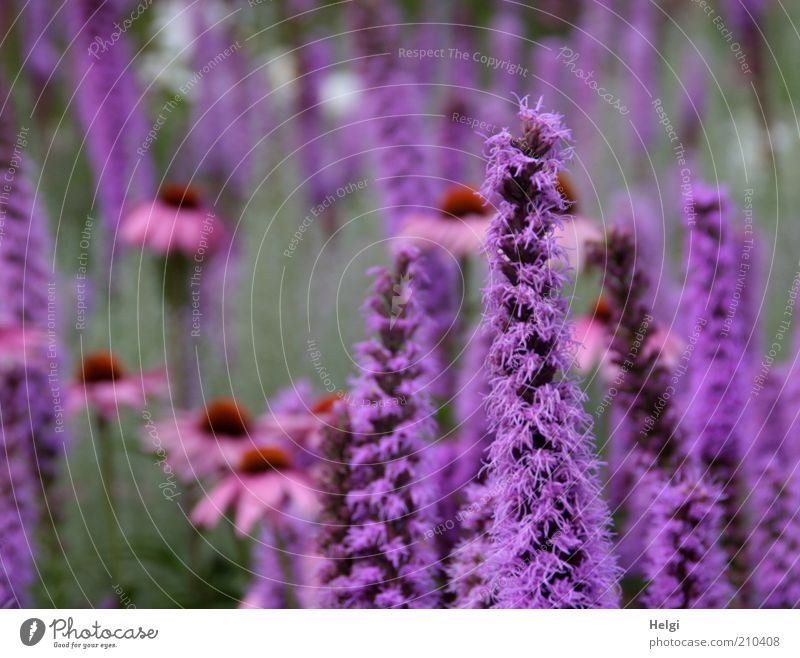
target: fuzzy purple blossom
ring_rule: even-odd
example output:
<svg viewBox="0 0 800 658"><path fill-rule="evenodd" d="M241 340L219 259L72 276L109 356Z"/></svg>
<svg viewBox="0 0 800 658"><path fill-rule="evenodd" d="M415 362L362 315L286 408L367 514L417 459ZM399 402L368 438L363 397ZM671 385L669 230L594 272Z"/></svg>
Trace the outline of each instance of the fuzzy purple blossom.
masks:
<svg viewBox="0 0 800 658"><path fill-rule="evenodd" d="M733 590L726 578L726 556L719 544L722 520L719 488L705 482L700 470L686 469L658 493L653 503L651 532L645 565L645 570L649 583L642 600L648 608L724 608L732 601Z"/></svg>
<svg viewBox="0 0 800 658"><path fill-rule="evenodd" d="M233 199L247 198L252 168L257 116L265 112L263 81L259 79L259 72L251 70L241 42L234 35L233 22L236 12L230 12L217 22L209 18L206 7L198 4L191 11L191 20L195 34L192 57L195 70L204 74L197 81L197 99L192 108L192 125L188 137L194 160L188 165L204 179L219 189L231 188Z"/></svg>
<svg viewBox="0 0 800 658"><path fill-rule="evenodd" d="M598 463L593 453L591 419L583 409L584 395L569 372L573 356L564 290L567 274L551 263L564 261L565 255L554 236L561 223L566 204L558 189L557 175L571 151L563 144L570 137L559 116L530 109L524 100L519 108L523 135L515 137L505 130L487 140L489 162L482 194L497 211L486 236L491 278L485 297L487 318L496 334L487 362L492 388L486 406L495 439L490 449L490 483L503 483L498 493L491 538L496 555L491 582L496 586L496 608L612 607L618 604L616 563L610 552L608 511L599 497Z"/></svg>
<svg viewBox="0 0 800 658"><path fill-rule="evenodd" d="M359 62L360 75L363 83L364 111L376 150L377 168L386 221L386 232L390 235L396 234L406 214L416 209L429 209L434 199L430 174L423 148L425 143L423 122L424 106L421 91L412 72L405 69L406 63L386 53L400 43L398 26L399 20L394 7L389 3L379 3L369 0L360 0L351 4L351 17Z"/></svg>
<svg viewBox="0 0 800 658"><path fill-rule="evenodd" d="M69 4L70 31L75 37L69 52L74 68L75 102L78 118L85 135L85 147L95 178L95 192L104 223L114 230L123 215L123 208L134 200L151 197L154 190L154 173L148 152L137 153L145 143L150 124L143 109L144 99L135 76L134 58L124 33L120 34L117 24L123 17L126 3L116 0L75 0Z"/></svg>
<svg viewBox="0 0 800 658"><path fill-rule="evenodd" d="M61 370L60 347L54 336L46 346L40 338L48 328L58 322L56 298L58 286L50 281L54 276L50 266L53 248L47 236L47 223L28 179L27 131L23 128L16 132L11 114L7 108L0 120L0 170L6 172L4 189L0 194L0 318L0 344L17 333L31 345L30 353L26 352L24 361L6 373L3 384L7 404L6 417L28 423L28 432L25 444L29 451L33 472L40 475L44 483L50 483L68 436L56 415L59 406L62 411L66 402L60 394L59 379Z"/></svg>
<svg viewBox="0 0 800 658"><path fill-rule="evenodd" d="M650 281L644 265L652 262L638 254L638 246L631 232L623 228L613 228L606 237L605 244L592 246L589 253L588 261L601 271L604 294L608 309L607 327L613 333L609 349L612 362L617 369L613 385L618 392L613 402L624 413L615 427L615 435L611 440L621 442L626 453L635 450L641 457L634 460L649 469L659 466L668 467L685 452L676 406L668 393L673 375L653 342L658 329L657 321L654 317L653 300ZM620 466L625 481L621 488L629 490L633 483L627 468Z"/></svg>
<svg viewBox="0 0 800 658"><path fill-rule="evenodd" d="M760 476L753 493L753 514L756 528L751 539L752 548L747 555L753 560L750 585L754 591L753 607L794 608L800 606L800 507L800 461L788 457L786 449L758 455L760 466Z"/></svg>
<svg viewBox="0 0 800 658"><path fill-rule="evenodd" d="M635 153L640 158L646 158L645 150L652 145L658 125L651 107L651 101L656 95L655 86L658 82L659 47L657 30L659 10L653 2L634 2L628 10L630 26L626 26L626 33L623 43L626 48L625 64L629 83L628 90L631 124L631 153Z"/></svg>
<svg viewBox="0 0 800 658"><path fill-rule="evenodd" d="M34 577L34 558L33 535L38 513L36 499L37 483L30 458L31 434L28 416L36 417L36 408L30 408L24 385L26 369L13 355L0 354L0 608L11 607L26 607L30 604L28 592Z"/></svg>
<svg viewBox="0 0 800 658"><path fill-rule="evenodd" d="M747 556L752 568L746 585L752 596L748 602L751 607L779 608L800 608L800 561L797 557L800 550L800 450L796 444L798 397L796 362L774 367L767 375L755 400L753 412L754 422L750 425L753 437L746 457L750 518L754 528L748 539Z"/></svg>
<svg viewBox="0 0 800 658"><path fill-rule="evenodd" d="M749 385L746 334L741 325L743 318L739 313L742 292L738 287L743 275L736 242L732 230L728 197L724 190L697 185L693 188L693 200L687 211L686 220L690 229L688 250L689 258L687 294L690 317L707 323L696 344L690 371L688 406L685 423L692 436L691 452L708 470L709 475L722 489L724 496L724 544L735 567L735 576L741 577L745 566L741 564L745 535L742 507L745 496L743 488L743 474L744 423L741 418Z"/></svg>
<svg viewBox="0 0 800 658"><path fill-rule="evenodd" d="M434 428L432 409L423 388L426 379L420 351L414 337L422 319L414 295L416 275L414 250L403 250L397 254L394 272L376 269L374 289L366 304L367 330L375 337L356 346L361 372L348 398L349 431L329 434L329 472L324 480L328 499L324 521L330 529L323 544L328 563L323 571L323 583L329 588L323 599L326 606L356 608L435 607L438 602L435 545L424 536L435 526L431 514L435 500L424 457L426 438L431 438Z"/></svg>
<svg viewBox="0 0 800 658"><path fill-rule="evenodd" d="M669 393L672 373L651 343L657 331L657 322L653 315L653 298L649 277L644 264L653 261L643 258L631 232L623 228L612 228L603 245L594 245L589 251L588 261L601 271L608 316L606 324L612 336L608 351L616 373L610 385L616 392L611 405L611 419L609 433L610 480L609 493L616 513L620 512L621 533L617 540L617 551L628 576L640 571L645 548L644 536L652 521L651 494L664 486L663 471L670 472L676 460L681 459L683 439L678 422L678 413Z"/></svg>

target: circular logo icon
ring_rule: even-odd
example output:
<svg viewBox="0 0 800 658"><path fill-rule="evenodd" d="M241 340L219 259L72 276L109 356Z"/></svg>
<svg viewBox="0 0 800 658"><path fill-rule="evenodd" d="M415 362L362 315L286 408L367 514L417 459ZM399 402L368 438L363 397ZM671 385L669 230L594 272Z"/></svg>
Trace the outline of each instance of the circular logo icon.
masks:
<svg viewBox="0 0 800 658"><path fill-rule="evenodd" d="M32 646L37 644L43 638L45 631L45 624L41 619L35 618L30 618L22 623L20 630L20 638L23 644L27 646Z"/></svg>

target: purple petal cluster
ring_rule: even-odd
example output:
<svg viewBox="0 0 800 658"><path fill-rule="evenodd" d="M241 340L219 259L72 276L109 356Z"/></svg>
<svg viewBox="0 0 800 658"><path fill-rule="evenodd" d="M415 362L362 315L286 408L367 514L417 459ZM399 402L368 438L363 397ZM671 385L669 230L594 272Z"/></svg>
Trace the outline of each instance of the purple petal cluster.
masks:
<svg viewBox="0 0 800 658"><path fill-rule="evenodd" d="M449 589L453 596L453 608L489 608L493 606L498 585L493 579L493 561L495 557L495 551L490 539L495 501L494 489L483 482L466 485L464 492L464 504L456 517L464 538L455 548L451 555L447 570Z"/></svg>
<svg viewBox="0 0 800 658"><path fill-rule="evenodd" d="M642 600L648 608L724 608L732 601L733 591L726 577L726 558L720 544L722 522L720 500L721 494L718 488L705 482L700 471L686 468L658 493L653 504L652 514L653 520L645 564L645 570L649 583Z"/></svg>
<svg viewBox="0 0 800 658"><path fill-rule="evenodd" d="M689 228L689 264L687 290L691 317L706 324L697 341L690 369L690 394L685 424L690 429L693 443L690 450L708 470L710 477L723 489L725 509L725 544L732 556L743 557L744 534L742 506L744 501L742 460L745 437L741 434L746 426L741 417L749 388L746 335L741 326L742 316L738 314L743 292L736 287L743 273L738 258L740 254L732 231L728 198L724 190L698 185L693 190L693 201L685 217Z"/></svg>
<svg viewBox="0 0 800 658"><path fill-rule="evenodd" d="M47 237L45 219L27 177L27 139L25 131L16 132L8 110L0 118L0 171L5 171L3 188L0 192L0 308L0 332L18 333L29 338L33 348L24 361L6 373L3 385L7 403L5 423L23 423L28 426L25 443L29 451L33 472L41 475L43 481L49 482L55 472L55 462L62 452L67 436L61 423L56 423L56 407L66 404L61 395L62 386L59 380L61 371L60 346L55 334L49 333L47 346L38 339L57 325L58 317L56 305L57 287L51 280L52 247ZM6 338L0 335L0 343Z"/></svg>
<svg viewBox="0 0 800 658"><path fill-rule="evenodd" d="M34 571L34 558L33 533L37 518L36 490L38 486L30 457L31 441L31 431L28 419L28 399L24 388L25 369L22 364L10 359L5 355L0 355L0 453L0 607L26 607L29 603L29 589L33 581ZM30 409L33 416L36 409Z"/></svg>
<svg viewBox="0 0 800 658"><path fill-rule="evenodd" d="M351 17L363 84L364 110L376 149L378 177L382 192L387 234L394 236L408 212L418 209L431 209L434 198L424 151L425 140L422 120L424 104L419 87L413 82L415 78L402 68L400 61L385 53L399 44L398 19L391 4L360 0L351 4Z"/></svg>
<svg viewBox="0 0 800 658"><path fill-rule="evenodd" d="M95 193L105 224L113 229L117 226L123 214L123 207L134 199L151 197L154 190L154 174L149 156L138 154L151 127L143 110L144 99L135 76L132 53L123 34L115 40L118 31L117 24L123 16L125 3L115 0L75 0L69 4L70 33L76 35L69 51L74 66L75 102L78 118L85 135L85 146L95 178Z"/></svg>
<svg viewBox="0 0 800 658"><path fill-rule="evenodd" d="M333 528L323 552L329 560L322 578L329 589L326 598L330 607L364 608L431 607L438 603L435 545L424 538L433 526L434 491L424 477L428 471L423 458L426 440L434 431L431 406L422 388L425 377L421 353L413 338L422 320L414 297L417 275L414 268L415 251L405 249L397 254L394 272L376 269L373 292L366 305L367 329L375 338L356 346L362 374L354 383L349 402L349 432L329 438L340 443L328 449L342 456L329 462L331 471L326 479L329 495L327 524Z"/></svg>
<svg viewBox="0 0 800 658"><path fill-rule="evenodd" d="M570 329L566 319L567 303L562 291L567 275L550 262L563 262L565 255L553 236L562 221L565 203L557 188L557 176L570 152L563 144L569 137L558 116L533 109L521 102L522 136L515 137L505 130L487 140L489 161L482 194L497 211L488 231L487 246L492 278L485 295L486 314L496 335L487 361L492 388L486 405L495 439L490 449L490 484L499 487L491 538L497 555L492 580L497 586L495 606L535 608L614 606L617 602L615 561L610 552L608 511L599 497L598 463L592 451L591 420L582 408L584 394L568 373L572 359Z"/></svg>

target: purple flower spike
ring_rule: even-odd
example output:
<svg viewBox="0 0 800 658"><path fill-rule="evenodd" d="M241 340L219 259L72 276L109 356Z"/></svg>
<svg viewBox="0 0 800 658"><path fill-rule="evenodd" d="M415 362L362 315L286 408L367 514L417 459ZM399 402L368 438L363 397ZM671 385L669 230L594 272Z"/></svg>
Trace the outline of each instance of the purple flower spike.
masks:
<svg viewBox="0 0 800 658"><path fill-rule="evenodd" d="M322 602L330 607L357 608L436 607L439 598L436 587L437 568L434 542L425 539L435 525L431 517L435 493L423 478L429 471L422 457L426 438L430 438L434 429L431 406L423 390L425 373L414 337L421 320L415 297L416 278L414 250L403 250L397 255L394 273L376 269L373 293L366 303L367 329L375 338L356 347L362 372L349 396L349 432L328 432L329 472L324 482L329 498L326 508L327 537L323 541L323 554L330 560L323 571L323 582L329 589Z"/></svg>
<svg viewBox="0 0 800 658"><path fill-rule="evenodd" d="M610 553L608 510L599 498L598 463L592 452L591 420L582 407L584 395L568 373L572 362L570 328L566 318L567 302L562 292L567 274L550 263L565 261L566 255L556 242L555 231L561 225L565 202L558 189L557 176L570 152L562 143L570 137L559 116L529 108L523 99L519 114L524 132L517 138L505 130L487 140L489 161L482 193L497 211L488 231L487 246L492 280L485 294L486 313L496 334L487 362L492 388L486 404L490 426L497 435L490 449L490 484L498 490L491 538L497 555L490 586L496 593L496 607L551 608L611 607L618 604L616 563Z"/></svg>
<svg viewBox="0 0 800 658"><path fill-rule="evenodd" d="M741 577L746 569L739 561L744 555L745 532L741 507L745 498L743 487L743 448L744 444L742 411L745 406L749 384L749 370L746 345L747 333L741 326L744 314L739 314L741 291L737 289L741 268L737 260L740 254L730 223L729 202L725 191L698 185L694 190L694 199L685 218L690 229L688 287L687 294L691 318L707 323L697 341L691 367L686 427L691 431L694 442L690 449L708 471L710 477L720 486L725 497L724 544L734 562L735 575Z"/></svg>
<svg viewBox="0 0 800 658"><path fill-rule="evenodd" d="M642 599L648 608L723 608L729 604L733 596L732 588L726 579L726 557L719 544L722 520L719 489L704 482L699 470L680 474L657 495L652 509L653 521L645 568L650 583Z"/></svg>
<svg viewBox="0 0 800 658"><path fill-rule="evenodd" d="M50 283L52 273L49 264L53 248L46 234L46 222L27 176L27 131L23 128L16 131L8 106L0 119L0 170L15 174L7 177L0 197L0 283L0 350L14 355L20 345L26 345L25 358L5 374L3 385L6 405L4 423L19 423L21 433L27 428L25 444L28 449L33 472L39 474L45 483L49 483L68 437L62 423L56 423L55 407L66 403L58 391L58 382L61 370L59 341L44 345L44 335L49 323L58 321L56 304L57 286Z"/></svg>
<svg viewBox="0 0 800 658"><path fill-rule="evenodd" d="M75 0L70 4L70 32L76 37L70 52L75 68L76 104L78 118L85 134L87 154L95 176L96 192L104 222L112 229L117 226L128 203L150 196L154 190L152 163L147 152L136 154L144 143L151 126L142 109L144 100L134 74L133 55L123 34L114 43L110 41L117 30L116 24L123 18L123 4L118 0Z"/></svg>
<svg viewBox="0 0 800 658"><path fill-rule="evenodd" d="M29 358L26 342L18 331L17 339L12 341L9 330L4 330L0 343L0 608L29 606L28 591L34 579L34 558L33 535L38 513L34 464L31 459L32 433L40 427L38 397L29 398L27 386L28 371L20 354Z"/></svg>
<svg viewBox="0 0 800 658"><path fill-rule="evenodd" d="M364 110L376 149L378 175L387 221L387 233L395 236L408 212L432 207L434 199L429 169L423 148L425 140L422 118L424 107L420 91L411 72L404 70L402 61L388 53L398 41L398 18L391 4L360 0L351 4L353 24L361 75L364 87L365 106Z"/></svg>

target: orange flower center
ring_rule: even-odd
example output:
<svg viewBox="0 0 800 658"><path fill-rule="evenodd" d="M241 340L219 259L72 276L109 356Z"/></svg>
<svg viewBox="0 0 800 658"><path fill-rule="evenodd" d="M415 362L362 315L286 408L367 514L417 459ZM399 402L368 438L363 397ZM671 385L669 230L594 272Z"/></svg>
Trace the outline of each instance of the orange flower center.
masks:
<svg viewBox="0 0 800 658"><path fill-rule="evenodd" d="M197 188L187 185L170 183L165 185L160 189L159 194L160 200L167 204L176 208L191 209L196 209L201 207L201 197Z"/></svg>
<svg viewBox="0 0 800 658"><path fill-rule="evenodd" d="M108 382L118 380L124 376L125 372L119 360L109 351L98 351L86 355L81 365L77 376L78 380L84 383L91 383Z"/></svg>
<svg viewBox="0 0 800 658"><path fill-rule="evenodd" d="M246 436L251 423L250 416L245 408L237 403L233 398L218 398L210 403L206 408L205 415L202 421L202 428L208 433L240 438Z"/></svg>
<svg viewBox="0 0 800 658"><path fill-rule="evenodd" d="M447 189L442 198L439 207L442 215L449 218L462 218L468 215L486 215L488 212L488 207L484 205L483 200L477 191L469 187L462 185L454 185Z"/></svg>
<svg viewBox="0 0 800 658"><path fill-rule="evenodd" d="M312 413L317 414L322 414L329 413L333 408L334 404L338 401L343 399L343 394L339 392L328 394L319 398L311 409Z"/></svg>
<svg viewBox="0 0 800 658"><path fill-rule="evenodd" d="M577 208L577 197L574 186L570 178L565 172L562 171L557 174L557 189L566 203L568 212L574 212Z"/></svg>
<svg viewBox="0 0 800 658"><path fill-rule="evenodd" d="M248 474L255 474L262 473L274 470L287 470L291 465L291 460L289 454L284 450L275 446L266 446L247 450L242 456L239 466L239 471Z"/></svg>
<svg viewBox="0 0 800 658"><path fill-rule="evenodd" d="M605 325L611 321L611 308L607 298L600 296L595 303L594 314L594 318Z"/></svg>

